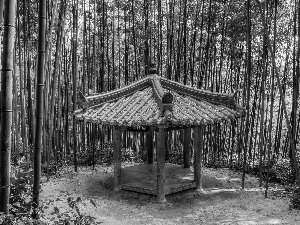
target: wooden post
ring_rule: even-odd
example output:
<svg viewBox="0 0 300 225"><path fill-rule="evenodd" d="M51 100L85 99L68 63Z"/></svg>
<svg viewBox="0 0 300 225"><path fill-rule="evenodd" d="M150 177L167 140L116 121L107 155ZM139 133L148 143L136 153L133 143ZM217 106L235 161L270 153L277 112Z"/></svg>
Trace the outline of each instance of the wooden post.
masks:
<svg viewBox="0 0 300 225"><path fill-rule="evenodd" d="M149 164L153 163L154 162L153 151L153 130L150 129L147 133L146 144L147 142L147 160Z"/></svg>
<svg viewBox="0 0 300 225"><path fill-rule="evenodd" d="M191 153L190 149L191 135L191 128L186 128L188 129L184 129L183 144L183 156L184 168L189 168L190 166L190 161Z"/></svg>
<svg viewBox="0 0 300 225"><path fill-rule="evenodd" d="M205 126L204 125L200 125L200 126L195 128L194 133L194 180L196 183L196 191L202 191L202 161L203 143L204 145L203 138L203 134Z"/></svg>
<svg viewBox="0 0 300 225"><path fill-rule="evenodd" d="M73 143L74 159L74 166L75 172L78 172L77 159L77 140L78 142L77 137L77 123L75 117L75 113L73 116ZM49 177L49 173L48 169L49 171L50 157L50 150L51 149L47 150L47 174Z"/></svg>
<svg viewBox="0 0 300 225"><path fill-rule="evenodd" d="M159 202L166 202L165 193L165 130L163 127L159 127L158 129L157 138L157 153L156 151L157 159L157 198Z"/></svg>
<svg viewBox="0 0 300 225"><path fill-rule="evenodd" d="M93 163L92 161L93 165L93 171L95 168L95 159L96 143L97 129L97 125L96 123L92 123L92 132L93 130L92 137L92 141L93 157Z"/></svg>
<svg viewBox="0 0 300 225"><path fill-rule="evenodd" d="M126 149L127 147L127 131L126 130L122 130L122 134L123 138L122 137L123 144L122 142L122 147Z"/></svg>
<svg viewBox="0 0 300 225"><path fill-rule="evenodd" d="M113 135L114 153L114 190L120 190L121 188L121 163L122 159L121 152L121 132L119 128L120 127L114 127L113 131Z"/></svg>

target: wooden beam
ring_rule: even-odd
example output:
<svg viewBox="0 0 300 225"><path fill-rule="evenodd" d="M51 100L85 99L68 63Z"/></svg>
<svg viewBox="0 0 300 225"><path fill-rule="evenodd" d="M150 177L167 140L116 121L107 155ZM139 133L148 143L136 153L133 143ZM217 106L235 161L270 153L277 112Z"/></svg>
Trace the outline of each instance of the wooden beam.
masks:
<svg viewBox="0 0 300 225"><path fill-rule="evenodd" d="M157 153L156 151L157 159L157 198L160 203L166 202L165 193L165 128L161 127L159 127L157 134Z"/></svg>
<svg viewBox="0 0 300 225"><path fill-rule="evenodd" d="M196 191L202 191L202 158L203 146L204 142L203 139L203 135L205 127L204 125L200 125L199 127L194 128L194 179L196 183Z"/></svg>
<svg viewBox="0 0 300 225"><path fill-rule="evenodd" d="M166 131L179 130L190 128L193 128L198 127L193 125L194 126L182 126L184 125L181 126L177 125L179 126L174 126L174 124L171 128L170 126L166 128Z"/></svg>
<svg viewBox="0 0 300 225"><path fill-rule="evenodd" d="M154 154L153 148L154 150L153 145L153 131L151 128L147 133L146 141L147 147L147 160L149 164L153 163L154 161L154 157L153 154L154 156L153 152Z"/></svg>
<svg viewBox="0 0 300 225"><path fill-rule="evenodd" d="M190 166L191 151L190 147L191 139L191 128L186 128L188 129L184 129L183 142L183 158L184 168L189 168Z"/></svg>
<svg viewBox="0 0 300 225"><path fill-rule="evenodd" d="M122 159L121 154L121 132L119 128L120 127L114 127L113 130L113 135L114 153L114 190L120 190L121 188L121 163Z"/></svg>
<svg viewBox="0 0 300 225"><path fill-rule="evenodd" d="M126 130L130 132L147 132L151 129L150 128L149 126L145 127L137 128L128 127Z"/></svg>

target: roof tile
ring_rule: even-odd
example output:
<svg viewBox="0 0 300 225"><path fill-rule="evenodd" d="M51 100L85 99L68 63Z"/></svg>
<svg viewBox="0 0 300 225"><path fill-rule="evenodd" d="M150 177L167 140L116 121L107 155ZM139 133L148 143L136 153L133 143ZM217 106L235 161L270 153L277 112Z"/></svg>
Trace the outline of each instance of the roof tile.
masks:
<svg viewBox="0 0 300 225"><path fill-rule="evenodd" d="M154 75L134 83L124 88L103 94L86 97L88 108L75 111L75 118L78 120L84 120L106 125L113 125L129 127L140 127L165 125L178 126L197 126L201 124L210 124L239 117L245 115L245 111L242 106L237 105L232 96L228 94L212 93L208 91L188 87L176 82L167 80L156 75ZM163 106L162 97L168 93L172 103L168 102L168 106ZM163 115L169 115L168 119ZM164 111L169 112L165 114Z"/></svg>

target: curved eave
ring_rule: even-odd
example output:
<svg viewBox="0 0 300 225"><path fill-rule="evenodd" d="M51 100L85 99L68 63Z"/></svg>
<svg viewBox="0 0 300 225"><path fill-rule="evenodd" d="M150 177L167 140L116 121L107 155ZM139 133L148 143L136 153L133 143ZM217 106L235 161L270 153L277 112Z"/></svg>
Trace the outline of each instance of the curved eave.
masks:
<svg viewBox="0 0 300 225"><path fill-rule="evenodd" d="M105 125L136 128L137 127L154 127L158 126L175 127L187 127L198 126L201 124L213 124L231 120L243 116L243 111L236 111L221 105L215 105L203 100L196 100L188 96L184 96L174 93L174 104L172 113L170 118L162 117L159 107L157 104L152 92L150 88L137 92L131 96L121 98L115 102L107 103L103 103L102 106L95 109L91 108L81 112L76 115L76 119Z"/></svg>

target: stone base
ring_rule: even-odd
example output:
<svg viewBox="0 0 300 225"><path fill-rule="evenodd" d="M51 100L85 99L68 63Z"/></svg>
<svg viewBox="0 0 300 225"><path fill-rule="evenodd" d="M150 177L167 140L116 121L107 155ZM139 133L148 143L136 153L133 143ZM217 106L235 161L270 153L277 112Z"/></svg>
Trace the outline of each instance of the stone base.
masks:
<svg viewBox="0 0 300 225"><path fill-rule="evenodd" d="M152 164L140 164L132 166L122 168L121 172L122 180L121 189L154 195L157 195L157 167L156 162ZM169 164L165 164L165 193L166 195L185 190L190 189L195 187L194 177L194 173L188 168L184 168L179 165Z"/></svg>

